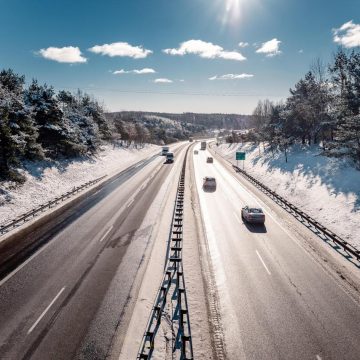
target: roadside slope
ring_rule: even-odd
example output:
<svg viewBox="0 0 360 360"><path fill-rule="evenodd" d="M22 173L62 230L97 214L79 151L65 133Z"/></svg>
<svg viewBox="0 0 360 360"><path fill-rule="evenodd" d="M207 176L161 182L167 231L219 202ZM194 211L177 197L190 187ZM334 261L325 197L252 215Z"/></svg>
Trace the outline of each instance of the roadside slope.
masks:
<svg viewBox="0 0 360 360"><path fill-rule="evenodd" d="M279 152L272 153L267 149L264 153L262 145L260 152L258 146L248 143L244 144L223 144L217 147L213 146L213 150L236 165L235 155L236 151L246 151L245 169L247 172L298 207L346 240L358 247L360 246L360 230L358 225L360 221L360 172L343 159L328 158L320 155L320 149L315 147L302 148L295 146L290 150L286 164L284 154ZM243 162L238 162L241 167Z"/></svg>
<svg viewBox="0 0 360 360"><path fill-rule="evenodd" d="M4 223L56 197L61 195L79 185L104 175L112 175L121 171L139 161L160 151L160 147L155 145L147 145L142 149L128 148L114 148L110 146L105 146L96 156L80 158L71 161L27 163L25 166L27 170L25 174L27 180L24 185L16 187L11 183L7 182L0 184L0 224Z"/></svg>

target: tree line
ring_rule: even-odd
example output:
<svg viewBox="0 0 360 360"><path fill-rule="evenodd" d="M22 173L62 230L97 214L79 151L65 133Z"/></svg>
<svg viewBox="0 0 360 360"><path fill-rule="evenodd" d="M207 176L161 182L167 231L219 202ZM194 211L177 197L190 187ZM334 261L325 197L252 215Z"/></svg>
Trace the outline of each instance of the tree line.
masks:
<svg viewBox="0 0 360 360"><path fill-rule="evenodd" d="M288 146L296 142L304 144L320 144L324 150L325 154L333 156L350 156L360 165L360 53L354 50L350 52L340 49L334 55L329 65L325 65L319 58L312 64L309 71L295 85L290 91L289 97L284 101L276 103L267 100L259 101L253 112L251 124L252 130L245 136L246 140L269 143L272 149L276 147L281 148L286 154Z"/></svg>
<svg viewBox="0 0 360 360"><path fill-rule="evenodd" d="M60 91L56 93L53 87L46 84L41 85L34 79L29 86L25 86L25 77L17 74L9 69L0 71L0 180L9 179L22 182L25 178L16 170L23 160L41 160L45 158L73 157L95 151L102 140L110 139L111 135L110 128L102 107L95 99L80 91L74 94L66 91Z"/></svg>
<svg viewBox="0 0 360 360"><path fill-rule="evenodd" d="M98 101L89 95L79 90L74 93L63 90L56 92L53 87L46 84L39 84L37 80L33 80L26 86L24 76L16 74L12 69L0 70L0 180L25 181L25 177L18 170L24 160L37 161L45 159L51 159L72 158L78 156L94 154L102 143L111 143L115 146L142 146L146 143L164 144L186 139L194 133L204 131L205 127L184 122L179 123L168 119L161 121L130 112L108 114Z"/></svg>
<svg viewBox="0 0 360 360"><path fill-rule="evenodd" d="M125 111L106 114L108 118L114 126L116 133L113 140L117 140L123 146L129 146L133 144L142 146L144 143L165 144L187 139L195 134L202 134L206 132L205 126L190 123L182 121L173 120L167 117L158 116L153 113L130 111Z"/></svg>

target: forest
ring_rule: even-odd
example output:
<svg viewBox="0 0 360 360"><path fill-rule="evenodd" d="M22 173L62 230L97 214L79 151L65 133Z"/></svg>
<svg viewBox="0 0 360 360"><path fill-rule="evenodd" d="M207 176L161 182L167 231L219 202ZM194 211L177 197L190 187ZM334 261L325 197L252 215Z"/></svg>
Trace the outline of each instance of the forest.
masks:
<svg viewBox="0 0 360 360"><path fill-rule="evenodd" d="M290 95L286 100L276 103L267 100L259 101L253 112L251 122L250 131L245 134L240 135L233 132L227 139L228 142L250 141L268 143L272 149L279 148L286 153L289 146L297 142L309 145L318 144L322 147L324 155L335 156L349 156L360 166L360 52L354 50L350 52L340 48L334 55L330 63L326 64L320 59L316 59L311 66L309 71L290 90Z"/></svg>

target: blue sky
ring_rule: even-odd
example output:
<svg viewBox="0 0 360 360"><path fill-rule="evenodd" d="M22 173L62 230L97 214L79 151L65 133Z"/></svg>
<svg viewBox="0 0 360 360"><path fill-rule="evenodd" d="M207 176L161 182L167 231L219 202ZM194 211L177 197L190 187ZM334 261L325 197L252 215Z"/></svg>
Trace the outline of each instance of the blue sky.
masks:
<svg viewBox="0 0 360 360"><path fill-rule="evenodd" d="M194 0L71 0L0 0L2 19L0 23L0 68L10 67L20 74L25 74L28 81L34 78L52 85L57 89L84 89L102 101L108 110L137 110L179 112L189 111L200 112L251 113L258 100L266 98L278 100L287 96L288 90L308 69L314 58L321 57L326 63L340 45L350 49L360 46L360 0Z"/></svg>

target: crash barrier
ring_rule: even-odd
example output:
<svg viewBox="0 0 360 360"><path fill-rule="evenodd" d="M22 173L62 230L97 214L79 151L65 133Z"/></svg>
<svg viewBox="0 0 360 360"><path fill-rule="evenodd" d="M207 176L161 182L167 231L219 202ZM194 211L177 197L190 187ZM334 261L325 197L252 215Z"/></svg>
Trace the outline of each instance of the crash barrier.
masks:
<svg viewBox="0 0 360 360"><path fill-rule="evenodd" d="M0 226L0 236L4 235L13 229L22 225L33 218L41 213L45 210L48 209L69 198L75 194L78 193L84 189L89 187L99 182L107 176L107 175L102 176L102 177L92 180L72 189L72 190L67 192L60 196L55 198L44 204L43 204L36 208L7 223Z"/></svg>
<svg viewBox="0 0 360 360"><path fill-rule="evenodd" d="M162 320L171 320L172 345L172 359L185 360L193 360L193 352L189 312L188 308L186 290L182 259L183 235L184 199L185 183L185 175L186 161L188 150L187 150L183 164L178 185L169 240L169 251L162 281L157 293L155 303L152 309L145 333L144 333L137 359L150 360L156 347L155 339Z"/></svg>
<svg viewBox="0 0 360 360"><path fill-rule="evenodd" d="M297 216L306 221L309 225L313 226L316 230L324 235L331 240L336 244L342 247L344 251L353 256L359 261L360 259L360 250L350 244L328 229L313 218L307 214L266 186L242 169L232 164L232 167L239 173L252 183L258 188L279 204L289 212Z"/></svg>

